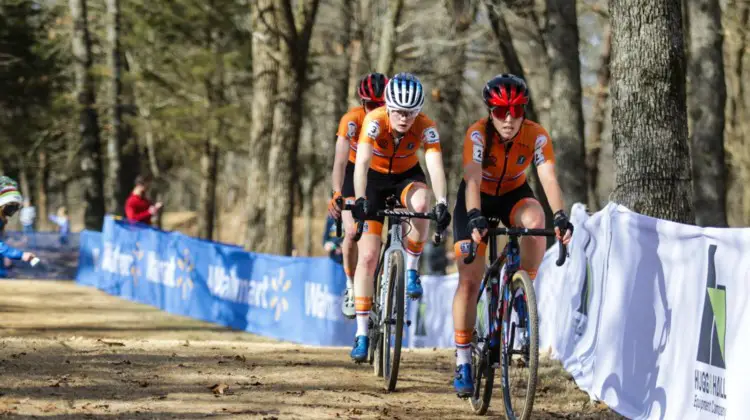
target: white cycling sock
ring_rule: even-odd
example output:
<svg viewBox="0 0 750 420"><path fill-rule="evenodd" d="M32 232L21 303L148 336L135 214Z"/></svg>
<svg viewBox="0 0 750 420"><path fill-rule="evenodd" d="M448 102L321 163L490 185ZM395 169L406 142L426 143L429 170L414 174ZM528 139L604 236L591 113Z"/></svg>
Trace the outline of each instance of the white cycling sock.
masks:
<svg viewBox="0 0 750 420"><path fill-rule="evenodd" d="M418 272L419 266L419 261L420 255L415 255L411 253L407 252L406 255L406 266L407 270L417 270Z"/></svg>
<svg viewBox="0 0 750 420"><path fill-rule="evenodd" d="M369 311L357 311L356 319L357 323L357 328L355 336L368 336L369 327L368 323L369 323Z"/></svg>
<svg viewBox="0 0 750 420"><path fill-rule="evenodd" d="M457 345L456 352L456 366L460 366L464 364L470 364L472 360L471 359L471 346L465 347L458 347Z"/></svg>

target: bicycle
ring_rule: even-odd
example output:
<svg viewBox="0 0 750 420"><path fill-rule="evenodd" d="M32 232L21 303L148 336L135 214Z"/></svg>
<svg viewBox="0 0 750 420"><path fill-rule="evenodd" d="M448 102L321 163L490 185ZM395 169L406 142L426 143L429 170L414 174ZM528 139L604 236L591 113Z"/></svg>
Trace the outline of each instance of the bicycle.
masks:
<svg viewBox="0 0 750 420"><path fill-rule="evenodd" d="M474 374L474 392L469 401L475 414L485 415L490 405L496 367L502 365L502 379L503 401L506 417L511 420L527 420L531 416L536 388L538 363L538 315L534 288L528 273L520 269L520 253L519 236L556 236L553 229L501 228L492 228L487 231L490 264L485 271L477 301L477 318L472 339L472 370ZM515 398L512 392L512 381L511 369L514 355L520 355L519 368L527 368L529 377L525 382L525 398ZM497 251L496 236L508 235L508 242L499 257ZM566 261L567 251L563 242L559 241L559 254L556 264L560 266ZM463 262L470 264L476 257L477 244L472 241L470 252ZM516 332L525 332L528 339L516 343ZM524 401L521 411L514 403L514 399ZM514 323L512 319L513 309L516 309L517 319ZM506 270L500 280L503 264ZM521 344L521 350L516 350L516 344ZM523 387L524 381L520 380L517 384ZM523 294L515 295L519 288ZM482 302L483 293L487 299Z"/></svg>
<svg viewBox="0 0 750 420"><path fill-rule="evenodd" d="M384 378L386 391L391 392L396 389L399 368L404 325L411 326L411 320L405 320L406 297L405 278L406 273L405 260L405 249L402 243L402 224L414 218L437 220L433 210L425 214L406 210L395 196L389 196L386 200L386 209L377 211L376 216L388 218L388 237L381 247L381 252L375 274L375 290L369 322L369 338L370 348L368 362L373 366L375 376ZM353 240L358 241L363 233L364 223L358 220L357 231ZM442 240L442 232L435 233L434 242L438 245ZM340 235L339 221L337 219L337 235ZM352 206L348 205L342 209L351 209Z"/></svg>

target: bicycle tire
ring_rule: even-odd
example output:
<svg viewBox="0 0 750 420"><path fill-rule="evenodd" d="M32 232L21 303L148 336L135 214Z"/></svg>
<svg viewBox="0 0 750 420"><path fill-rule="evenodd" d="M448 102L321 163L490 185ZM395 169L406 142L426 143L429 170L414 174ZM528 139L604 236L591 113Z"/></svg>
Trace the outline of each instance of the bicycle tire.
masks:
<svg viewBox="0 0 750 420"><path fill-rule="evenodd" d="M523 289L526 299L526 309L528 316L527 330L529 343L529 357L526 368L528 369L529 377L526 383L526 393L523 410L513 407L509 374L511 358L507 351L509 347L504 344L502 348L503 386L503 399L506 417L510 420L529 420L532 414L537 381L538 367L538 316L535 292L531 279L526 271L520 270L513 274L511 281L512 290L510 302L506 302L503 321L510 320L515 292L519 287ZM514 413L520 411L519 416Z"/></svg>
<svg viewBox="0 0 750 420"><path fill-rule="evenodd" d="M384 304L385 326L382 336L382 344L385 387L387 392L395 391L398 378L403 331L405 296L405 280L404 257L402 252L395 252L390 255L389 262L389 283ZM393 333L393 354L391 354L391 333Z"/></svg>
<svg viewBox="0 0 750 420"><path fill-rule="evenodd" d="M376 377L383 377L383 352L382 339L383 335L381 329L381 325L373 325L370 326L370 362L373 366L373 372ZM379 263L379 268L376 272L375 280L376 280L372 309L378 313L378 318L382 320L382 306L379 300L381 293L382 281L380 281L380 277L382 274L382 270Z"/></svg>
<svg viewBox="0 0 750 420"><path fill-rule="evenodd" d="M474 393L469 399L470 404L475 414L480 415L485 415L489 407L493 390L495 370L490 363L490 345L489 327L492 315L497 313L497 310L492 310L490 301L486 300L477 304L478 310L480 305L485 305L484 315L477 310L477 319L472 340L472 370L474 373ZM484 336L484 344L480 350L479 347L478 337ZM481 328L481 314L486 317L486 326Z"/></svg>

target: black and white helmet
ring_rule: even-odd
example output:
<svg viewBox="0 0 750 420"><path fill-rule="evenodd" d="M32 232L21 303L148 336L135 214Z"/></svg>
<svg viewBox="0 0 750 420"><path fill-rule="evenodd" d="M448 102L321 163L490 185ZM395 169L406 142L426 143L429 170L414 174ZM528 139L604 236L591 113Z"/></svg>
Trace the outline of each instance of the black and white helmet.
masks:
<svg viewBox="0 0 750 420"><path fill-rule="evenodd" d="M419 79L414 75L410 73L398 73L389 80L386 89L385 99L387 109L392 110L415 111L420 111L424 103L425 99L423 87Z"/></svg>

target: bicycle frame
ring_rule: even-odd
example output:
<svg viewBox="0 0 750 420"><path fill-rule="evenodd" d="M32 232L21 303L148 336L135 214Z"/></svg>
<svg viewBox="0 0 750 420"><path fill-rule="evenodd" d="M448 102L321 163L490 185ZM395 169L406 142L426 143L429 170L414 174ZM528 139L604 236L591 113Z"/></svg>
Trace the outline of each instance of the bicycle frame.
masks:
<svg viewBox="0 0 750 420"><path fill-rule="evenodd" d="M384 269L376 278L375 290L377 290L377 282L380 281L380 295L375 303L377 306L376 310L371 311L370 316L373 321L374 326L378 328L382 327L383 319L380 319L381 311L381 306L383 305L390 283L390 256L398 252L402 253L405 259L405 250L402 243L402 225L401 221L395 222L389 218L388 222L389 226L389 233L386 241L383 247L378 265L375 272L378 273L380 268ZM406 319L407 327L410 322Z"/></svg>

